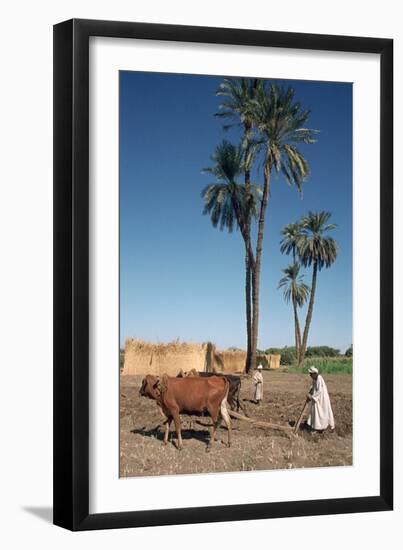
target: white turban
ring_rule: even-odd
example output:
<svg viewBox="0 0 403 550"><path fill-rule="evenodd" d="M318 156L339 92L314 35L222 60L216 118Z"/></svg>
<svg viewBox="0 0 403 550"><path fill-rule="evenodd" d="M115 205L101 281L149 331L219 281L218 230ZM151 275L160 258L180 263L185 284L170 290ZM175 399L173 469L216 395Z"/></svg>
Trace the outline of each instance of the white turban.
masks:
<svg viewBox="0 0 403 550"><path fill-rule="evenodd" d="M257 369L263 369L262 365L260 363L257 367Z"/></svg>
<svg viewBox="0 0 403 550"><path fill-rule="evenodd" d="M319 372L317 368L313 366L311 366L310 368L309 366L308 373L313 374L318 374L318 372Z"/></svg>

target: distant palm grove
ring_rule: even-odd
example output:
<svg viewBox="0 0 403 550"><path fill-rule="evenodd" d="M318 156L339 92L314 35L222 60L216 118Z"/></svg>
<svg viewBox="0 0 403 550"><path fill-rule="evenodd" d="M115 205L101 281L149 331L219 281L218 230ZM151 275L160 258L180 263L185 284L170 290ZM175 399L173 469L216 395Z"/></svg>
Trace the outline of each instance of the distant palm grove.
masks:
<svg viewBox="0 0 403 550"><path fill-rule="evenodd" d="M262 255L266 253L264 246L264 228L270 213L269 202L275 190L270 184L274 171L302 197L304 183L310 176L310 166L299 148L300 144L313 145L316 141L319 130L309 128L309 112L296 100L294 90L261 79L241 78L232 79L224 78L216 93L221 102L215 115L223 119L225 131L237 126L241 131L241 140L235 144L226 139L216 146L212 155L212 165L203 171L215 179L201 191L204 205L203 213L209 216L214 227L231 232L235 229L239 230L244 248L246 332L247 337L246 372L256 367L256 360L259 328L260 294ZM286 350L293 355L298 367L303 367L305 358L311 355L308 341L313 315L318 279L322 270L331 267L337 258L338 246L331 233L337 226L330 221L331 213L326 211L309 212L297 221L284 220L284 226L279 239L281 253L290 256L290 263L284 267L278 286L290 308L290 321L293 327L295 346ZM300 308L307 303L306 319L301 323ZM252 175L256 173L260 182L252 181Z"/></svg>

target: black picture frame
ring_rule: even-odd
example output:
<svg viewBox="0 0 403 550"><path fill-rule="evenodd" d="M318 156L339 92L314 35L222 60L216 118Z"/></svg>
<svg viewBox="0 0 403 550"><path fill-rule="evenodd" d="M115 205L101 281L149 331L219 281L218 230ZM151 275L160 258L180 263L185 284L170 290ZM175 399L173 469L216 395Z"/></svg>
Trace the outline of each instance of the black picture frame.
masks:
<svg viewBox="0 0 403 550"><path fill-rule="evenodd" d="M392 39L318 35L280 32L72 19L54 26L54 524L72 530L83 530L226 521L391 510L393 506L393 43ZM89 512L89 225L89 39L93 36L301 49L381 54L380 188L381 229L380 292L380 494L366 497L237 505L93 514Z"/></svg>

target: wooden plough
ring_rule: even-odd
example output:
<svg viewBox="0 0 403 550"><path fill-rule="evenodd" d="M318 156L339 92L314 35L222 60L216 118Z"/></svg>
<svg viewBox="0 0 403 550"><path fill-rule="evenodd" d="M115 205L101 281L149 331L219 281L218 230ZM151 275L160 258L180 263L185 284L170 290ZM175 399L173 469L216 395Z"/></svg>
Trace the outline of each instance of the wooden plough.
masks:
<svg viewBox="0 0 403 550"><path fill-rule="evenodd" d="M242 415L232 410L228 410L228 412L231 417L239 419L245 421L254 425L255 426L263 428L268 428L284 432L287 436L291 437L294 433L293 428L288 426L284 426L251 418Z"/></svg>

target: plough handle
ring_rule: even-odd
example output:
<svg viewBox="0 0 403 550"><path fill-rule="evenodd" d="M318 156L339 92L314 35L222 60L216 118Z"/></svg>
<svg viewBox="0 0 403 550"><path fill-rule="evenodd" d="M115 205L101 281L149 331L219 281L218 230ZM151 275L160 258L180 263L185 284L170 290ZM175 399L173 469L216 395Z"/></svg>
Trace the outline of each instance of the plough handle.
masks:
<svg viewBox="0 0 403 550"><path fill-rule="evenodd" d="M297 433L301 422L306 408L308 403L308 400L306 400L303 407L298 420L294 428L294 434L296 434Z"/></svg>

